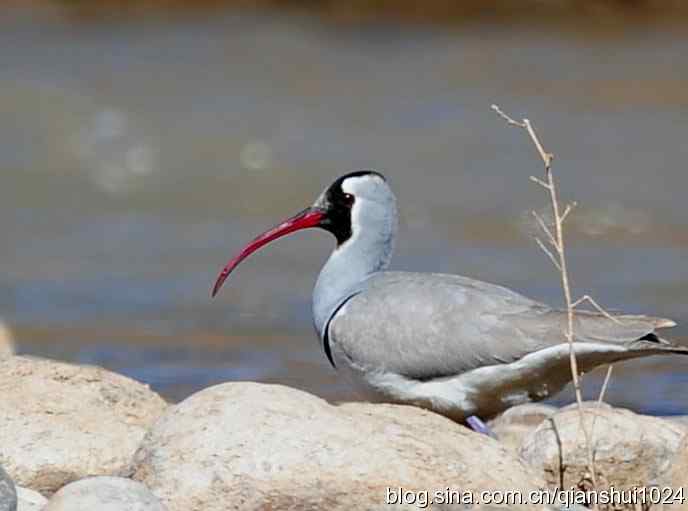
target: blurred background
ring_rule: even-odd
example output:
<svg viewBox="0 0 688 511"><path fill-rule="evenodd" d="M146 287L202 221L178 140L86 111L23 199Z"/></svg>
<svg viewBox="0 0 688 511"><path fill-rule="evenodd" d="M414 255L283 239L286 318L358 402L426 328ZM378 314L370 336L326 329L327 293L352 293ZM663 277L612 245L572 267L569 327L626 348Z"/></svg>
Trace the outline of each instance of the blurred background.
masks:
<svg viewBox="0 0 688 511"><path fill-rule="evenodd" d="M147 383L173 401L216 382L244 379L289 384L333 400L354 398L322 354L311 325L310 298L313 283L334 242L326 232L305 231L284 239L245 262L214 301L208 295L219 268L254 235L306 206L337 176L352 169L373 168L385 173L399 196L402 220L394 269L458 273L506 285L551 304L562 304L558 276L533 241L530 210L545 208L547 196L527 179L542 166L524 133L506 126L489 108L495 102L514 116L532 118L555 162L564 197L580 203L569 229L569 256L575 294L589 293L608 308L662 315L684 323L671 333L688 344L688 171L688 3L645 0L340 1L24 0L0 3L0 317L9 325L21 353L102 365ZM653 414L688 414L688 360L657 358L617 365L608 393L610 402ZM586 395L596 396L604 371L585 377ZM573 399L567 391L555 403Z"/></svg>

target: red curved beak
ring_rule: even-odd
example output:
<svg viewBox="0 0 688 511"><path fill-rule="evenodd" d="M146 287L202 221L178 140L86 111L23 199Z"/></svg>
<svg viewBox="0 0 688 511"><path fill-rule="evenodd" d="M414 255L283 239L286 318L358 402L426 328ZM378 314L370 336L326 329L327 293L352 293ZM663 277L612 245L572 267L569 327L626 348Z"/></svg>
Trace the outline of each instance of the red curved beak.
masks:
<svg viewBox="0 0 688 511"><path fill-rule="evenodd" d="M276 226L260 235L244 247L240 253L229 261L218 276L212 291L212 298L216 295L223 284L232 271L245 259L254 252L263 246L276 239L301 229L317 227L325 216L325 212L321 210L313 208L307 208Z"/></svg>

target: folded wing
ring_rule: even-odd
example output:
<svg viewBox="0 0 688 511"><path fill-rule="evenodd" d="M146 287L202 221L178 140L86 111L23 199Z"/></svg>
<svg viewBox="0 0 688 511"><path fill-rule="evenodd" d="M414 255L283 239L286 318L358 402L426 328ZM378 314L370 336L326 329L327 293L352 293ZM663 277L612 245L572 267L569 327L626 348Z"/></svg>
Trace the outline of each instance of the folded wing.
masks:
<svg viewBox="0 0 688 511"><path fill-rule="evenodd" d="M336 342L352 361L373 370L384 370L418 380L428 380L461 374L481 367L512 363L522 359L527 355L565 342L566 314L503 287L455 275L386 272L372 275L363 291L349 300L329 324L329 342ZM645 349L670 350L675 348L654 335L655 329L675 325L671 320L646 316L620 315L615 322L597 313L577 312L574 328L576 342L590 343L626 347L630 350Z"/></svg>

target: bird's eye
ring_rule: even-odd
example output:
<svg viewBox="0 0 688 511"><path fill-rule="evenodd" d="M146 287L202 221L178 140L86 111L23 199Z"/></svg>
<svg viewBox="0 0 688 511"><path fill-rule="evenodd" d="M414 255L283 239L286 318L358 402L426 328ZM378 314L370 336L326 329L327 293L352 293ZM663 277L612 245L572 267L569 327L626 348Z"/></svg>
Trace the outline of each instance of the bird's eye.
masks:
<svg viewBox="0 0 688 511"><path fill-rule="evenodd" d="M352 194L346 193L343 195L344 201L349 206L353 204L355 200L355 198Z"/></svg>

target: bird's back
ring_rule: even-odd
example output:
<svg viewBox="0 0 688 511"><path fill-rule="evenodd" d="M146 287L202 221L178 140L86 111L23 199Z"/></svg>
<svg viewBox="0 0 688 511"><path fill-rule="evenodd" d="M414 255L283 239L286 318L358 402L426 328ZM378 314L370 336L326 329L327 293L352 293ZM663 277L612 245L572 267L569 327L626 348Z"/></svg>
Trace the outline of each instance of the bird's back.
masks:
<svg viewBox="0 0 688 511"><path fill-rule="evenodd" d="M373 370L386 371L423 381L461 374L481 367L512 363L531 353L565 342L566 314L503 287L456 275L397 272L382 272L369 277L359 294L351 298L333 319L329 328L330 342L336 342L352 361ZM663 326L673 326L673 322L659 318L624 315L614 322L598 313L576 313L575 333L577 342L606 343L617 345L630 344Z"/></svg>

